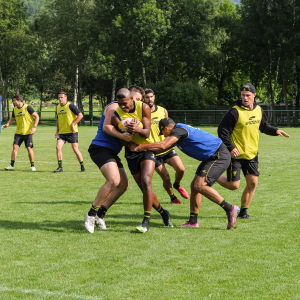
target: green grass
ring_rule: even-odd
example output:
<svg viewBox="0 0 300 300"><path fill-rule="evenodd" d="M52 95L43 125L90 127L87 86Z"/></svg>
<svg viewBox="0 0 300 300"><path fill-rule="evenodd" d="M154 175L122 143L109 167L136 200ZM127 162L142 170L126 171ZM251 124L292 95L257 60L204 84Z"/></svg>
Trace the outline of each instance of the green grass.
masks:
<svg viewBox="0 0 300 300"><path fill-rule="evenodd" d="M121 154L130 182L130 188L109 211L106 217L107 231L96 230L92 235L84 229L84 215L89 209L99 188L104 182L104 178L90 159L87 150L97 131L96 127L79 127L79 146L84 158L87 173L79 173L80 167L70 145L66 144L63 149L63 173L53 174L57 166L54 134L56 128L39 126L34 136L36 173L31 172L26 149L21 145L13 173L3 170L9 165L15 127L11 126L0 133L0 178L1 182L0 221L0 299L196 299L300 299L299 254L299 174L298 159L300 130L292 128L285 129L291 135L290 139L261 135L259 156L261 174L255 196L249 211L253 220L238 220L235 229L226 231L227 219L223 210L205 198L200 209L199 228L164 228L160 217L156 212L152 212L150 232L138 235L132 231L142 220L143 211L142 196L127 168L126 161ZM159 177L155 173L153 187L163 207L169 210L174 225L180 225L189 219L189 200L182 200L185 205L171 205ZM186 167L186 173L182 184L187 190L199 163L185 156L177 149ZM245 182L242 178L240 190L228 191L218 185L214 186L229 203L240 205L240 198ZM204 129L216 134L216 127ZM173 181L175 171L168 167Z"/></svg>

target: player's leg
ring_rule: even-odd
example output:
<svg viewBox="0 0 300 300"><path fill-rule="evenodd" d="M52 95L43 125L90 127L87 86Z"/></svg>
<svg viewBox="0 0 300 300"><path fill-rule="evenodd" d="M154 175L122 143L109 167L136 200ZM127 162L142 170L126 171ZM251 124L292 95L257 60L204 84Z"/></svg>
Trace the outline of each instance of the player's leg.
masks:
<svg viewBox="0 0 300 300"><path fill-rule="evenodd" d="M32 147L33 149L33 142L32 135L27 135L29 136L24 137L24 141L26 148L28 152L29 159L31 164L31 171L36 171L36 169L34 165L34 153Z"/></svg>
<svg viewBox="0 0 300 300"><path fill-rule="evenodd" d="M62 164L63 155L62 152L63 145L64 145L66 141L62 139L58 138L57 140L56 151L58 163L58 168L53 172L61 172L63 171Z"/></svg>
<svg viewBox="0 0 300 300"><path fill-rule="evenodd" d="M80 164L81 168L81 172L85 172L85 169L83 163L83 157L78 147L78 143L72 143L71 146L72 144L72 148Z"/></svg>
<svg viewBox="0 0 300 300"><path fill-rule="evenodd" d="M156 166L155 170L160 176L163 181L163 186L166 191L170 197L171 199L171 203L174 204L183 204L182 202L177 199L177 198L174 194L173 190L169 173L164 164L164 162L157 167Z"/></svg>
<svg viewBox="0 0 300 300"><path fill-rule="evenodd" d="M219 184L223 187L230 190L235 190L239 188L240 184L240 171L242 167L242 166L239 160L231 158L231 161L229 166L227 169L227 178L225 175L221 175L218 179L217 182Z"/></svg>
<svg viewBox="0 0 300 300"><path fill-rule="evenodd" d="M174 188L180 193L183 198L187 199L189 198L189 194L188 193L180 184L181 181L184 175L185 169L185 168L180 158L176 153L174 150L176 156L172 156L172 157L165 160L165 162L174 168L175 172L175 181L173 185Z"/></svg>
<svg viewBox="0 0 300 300"><path fill-rule="evenodd" d="M15 144L14 143L12 152L11 157L11 162L9 166L4 169L6 170L13 171L14 169L14 164L16 160L18 153L19 145Z"/></svg>

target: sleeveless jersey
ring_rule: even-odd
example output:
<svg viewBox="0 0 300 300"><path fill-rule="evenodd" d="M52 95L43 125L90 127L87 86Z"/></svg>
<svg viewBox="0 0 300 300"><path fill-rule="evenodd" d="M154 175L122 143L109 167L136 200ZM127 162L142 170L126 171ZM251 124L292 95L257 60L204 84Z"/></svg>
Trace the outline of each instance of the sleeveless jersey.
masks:
<svg viewBox="0 0 300 300"><path fill-rule="evenodd" d="M246 110L238 106L233 106L237 110L239 116L236 124L230 136L230 140L235 147L239 151L240 155L239 157L235 157L235 159L245 159L249 160L253 158L258 154L259 134L259 128L261 123L262 117L262 112L260 106L257 105L253 110Z"/></svg>
<svg viewBox="0 0 300 300"><path fill-rule="evenodd" d="M156 107L155 111L151 112L151 138L152 138L154 142L161 142L166 138L162 135L159 135L159 127L158 125L160 120L164 118L165 118L165 110L163 107L159 106L156 105ZM168 151L158 154L156 154L157 156L162 155L170 151L171 149L168 150Z"/></svg>
<svg viewBox="0 0 300 300"><path fill-rule="evenodd" d="M59 134L65 134L72 133L71 125L72 125L77 116L69 109L70 104L68 101L65 106L58 105L57 108L57 114L59 126ZM78 127L77 123L74 127L76 133L77 131L78 133Z"/></svg>
<svg viewBox="0 0 300 300"><path fill-rule="evenodd" d="M189 126L189 125L177 123L174 128L182 127L188 131L188 137L184 139L176 141L176 146L183 152L189 156L200 161L204 161L208 159L212 155L214 154L219 147L222 141L217 137L210 133L204 131L200 129Z"/></svg>
<svg viewBox="0 0 300 300"><path fill-rule="evenodd" d="M118 153L121 151L122 147L120 140L110 135L103 131L103 125L105 120L105 116L103 111L100 122L96 136L92 141L92 144L96 144L94 145L105 147L110 149ZM117 103L117 101L111 103L104 108L104 112L106 108L113 103Z"/></svg>
<svg viewBox="0 0 300 300"><path fill-rule="evenodd" d="M34 121L32 116L28 111L27 109L28 105L26 104L22 104L24 105L20 108L19 109L16 105L14 108L14 114L16 121L17 125L16 134L24 135L28 135L30 134L30 130L32 129L34 125Z"/></svg>
<svg viewBox="0 0 300 300"><path fill-rule="evenodd" d="M120 120L122 120L126 118L135 118L139 120L140 122L142 119L142 115L143 111L142 110L143 102L139 101L133 101L134 105L134 108L132 112L124 112L119 106L116 110L117 115L119 116ZM142 144L149 144L153 143L153 140L150 133L148 138L146 139L142 137L137 133L134 133L134 138L133 136L132 142L139 145Z"/></svg>

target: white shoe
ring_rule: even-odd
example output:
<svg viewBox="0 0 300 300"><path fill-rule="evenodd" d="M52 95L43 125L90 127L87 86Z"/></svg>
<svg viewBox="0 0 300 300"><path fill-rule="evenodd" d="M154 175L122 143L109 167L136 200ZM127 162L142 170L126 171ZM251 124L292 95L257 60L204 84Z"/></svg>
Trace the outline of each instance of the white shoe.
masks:
<svg viewBox="0 0 300 300"><path fill-rule="evenodd" d="M36 169L33 165L31 168L31 171L36 171Z"/></svg>
<svg viewBox="0 0 300 300"><path fill-rule="evenodd" d="M5 168L5 170L9 170L13 171L14 169L14 167L10 165L9 166Z"/></svg>
<svg viewBox="0 0 300 300"><path fill-rule="evenodd" d="M96 215L95 220L95 222L96 226L100 229L106 230L107 228L105 222L105 220L100 218Z"/></svg>
<svg viewBox="0 0 300 300"><path fill-rule="evenodd" d="M93 233L94 233L95 217L89 216L87 212L85 215L85 227L88 232Z"/></svg>

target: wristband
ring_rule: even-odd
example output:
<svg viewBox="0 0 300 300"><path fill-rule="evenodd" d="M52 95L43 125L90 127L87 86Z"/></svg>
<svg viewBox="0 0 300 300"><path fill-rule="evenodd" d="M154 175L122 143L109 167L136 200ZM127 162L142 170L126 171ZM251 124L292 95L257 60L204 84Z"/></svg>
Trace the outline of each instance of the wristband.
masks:
<svg viewBox="0 0 300 300"><path fill-rule="evenodd" d="M36 124L35 126L34 124L34 128L37 128Z"/></svg>

